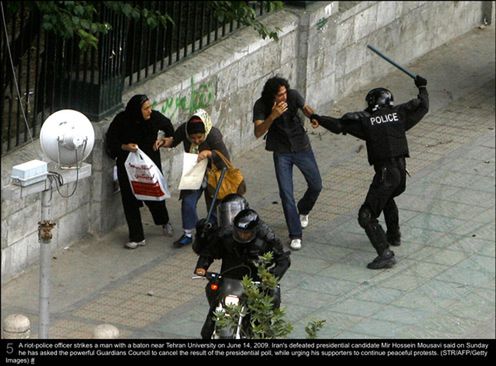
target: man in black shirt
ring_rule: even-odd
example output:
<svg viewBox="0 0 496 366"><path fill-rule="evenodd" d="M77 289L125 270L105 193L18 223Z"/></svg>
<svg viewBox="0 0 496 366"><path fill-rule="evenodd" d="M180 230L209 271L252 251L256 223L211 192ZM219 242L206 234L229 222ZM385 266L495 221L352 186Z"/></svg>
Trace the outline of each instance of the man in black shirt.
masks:
<svg viewBox="0 0 496 366"><path fill-rule="evenodd" d="M289 233L291 249L296 250L301 249L302 229L308 225L308 216L314 205L322 188L321 176L312 150L308 136L304 128L304 123L297 113L300 108L309 119L313 112L312 108L306 104L302 96L296 90L291 89L287 80L277 76L269 79L265 84L261 98L256 101L253 110L254 133L257 139L266 133L266 150L273 152L273 157L280 196ZM296 205L293 188L293 166L297 167L303 174L307 183L307 190Z"/></svg>
<svg viewBox="0 0 496 366"><path fill-rule="evenodd" d="M388 90L383 88L377 88L370 91L366 97L368 108L364 111L348 113L339 119L325 116L312 115L312 124L315 129L319 125L335 133L349 134L366 141L369 164L374 166L375 174L364 203L359 210L358 221L376 250L378 255L367 267L371 269L391 268L396 262L394 252L389 249L389 245L400 246L400 237L398 211L394 198L403 193L406 187L406 165L405 158L410 156L405 132L417 124L428 111L429 105L428 93L426 88L427 82L423 77L416 75L415 83L419 91L418 97L398 106L394 106L392 93ZM386 234L377 219L383 211L387 229Z"/></svg>

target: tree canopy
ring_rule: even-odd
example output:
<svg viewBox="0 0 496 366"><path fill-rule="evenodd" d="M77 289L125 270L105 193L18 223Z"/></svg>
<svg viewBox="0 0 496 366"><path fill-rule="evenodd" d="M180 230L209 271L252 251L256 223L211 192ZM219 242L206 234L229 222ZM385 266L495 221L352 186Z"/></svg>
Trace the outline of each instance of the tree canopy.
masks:
<svg viewBox="0 0 496 366"><path fill-rule="evenodd" d="M32 15L39 15L42 29L52 32L66 39L78 36L80 49L85 50L97 46L99 37L109 32L112 28L112 24L107 22L101 22L97 20L97 6L102 2L82 1L23 1L24 5L29 7ZM213 10L216 17L220 22L236 20L244 25L253 27L263 39L267 37L277 40L277 29L270 29L257 19L256 11L251 6L249 1L208 1L204 3ZM168 14L149 8L146 2L139 3L128 1L104 1L103 5L107 8L134 20L142 19L148 27L153 28L160 26L174 25L174 21ZM267 1L263 3L271 11L281 9L283 5L282 1ZM10 14L16 14L22 2L8 2L7 7Z"/></svg>

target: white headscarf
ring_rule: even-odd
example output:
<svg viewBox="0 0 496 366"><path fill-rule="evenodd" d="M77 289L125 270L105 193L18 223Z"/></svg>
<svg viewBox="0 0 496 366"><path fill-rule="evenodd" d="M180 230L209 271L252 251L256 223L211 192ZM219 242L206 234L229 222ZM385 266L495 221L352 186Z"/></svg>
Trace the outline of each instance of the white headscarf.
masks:
<svg viewBox="0 0 496 366"><path fill-rule="evenodd" d="M195 116L201 119L204 125L205 129L205 140L212 128L212 123L211 118L208 113L204 110L203 109L199 109L194 112L190 118L195 117ZM187 124L186 125L186 135L187 139L191 142L190 153L194 153L198 154L199 152L199 145L194 144L191 140L190 137L187 132ZM187 123L190 123L189 120Z"/></svg>

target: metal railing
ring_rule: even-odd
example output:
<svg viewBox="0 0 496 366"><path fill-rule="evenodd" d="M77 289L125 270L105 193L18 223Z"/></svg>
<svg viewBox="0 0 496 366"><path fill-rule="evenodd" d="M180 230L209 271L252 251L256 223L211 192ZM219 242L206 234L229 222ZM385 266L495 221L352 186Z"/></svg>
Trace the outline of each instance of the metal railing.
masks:
<svg viewBox="0 0 496 366"><path fill-rule="evenodd" d="M240 28L239 22L219 23L207 2L185 1L135 1L134 5L145 5L151 9L169 14L175 23L153 29L148 28L141 19L136 21L117 14L104 6L103 2L94 3L98 10L98 21L112 23L112 30L106 35L100 37L97 49L81 52L78 46L79 39L63 39L43 30L41 26L41 17L35 8L27 7L26 2L20 1L20 8L15 14L7 14L6 24L0 24L1 33L0 42L0 105L2 136L2 154L28 142L30 135L23 116L23 109L32 136L37 137L43 121L56 110L69 108L78 110L85 114L93 121L98 121L122 108L122 95L125 89L143 82ZM267 1L249 1L260 16L268 11ZM14 81L18 82L19 98Z"/></svg>

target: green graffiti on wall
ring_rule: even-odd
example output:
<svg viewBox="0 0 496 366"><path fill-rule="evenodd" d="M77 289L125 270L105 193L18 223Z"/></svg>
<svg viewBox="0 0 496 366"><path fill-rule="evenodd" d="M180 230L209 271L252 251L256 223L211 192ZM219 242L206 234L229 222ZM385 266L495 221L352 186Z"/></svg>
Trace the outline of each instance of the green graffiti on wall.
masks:
<svg viewBox="0 0 496 366"><path fill-rule="evenodd" d="M320 18L316 24L316 27L318 31L326 30L328 21L328 19L324 18Z"/></svg>
<svg viewBox="0 0 496 366"><path fill-rule="evenodd" d="M163 114L170 118L181 112L186 112L189 114L200 108L206 108L211 105L215 98L215 93L213 81L198 84L196 88L195 87L193 78L191 78L191 90L189 95L183 96L180 95L168 98L162 103L160 110Z"/></svg>

